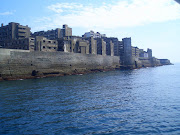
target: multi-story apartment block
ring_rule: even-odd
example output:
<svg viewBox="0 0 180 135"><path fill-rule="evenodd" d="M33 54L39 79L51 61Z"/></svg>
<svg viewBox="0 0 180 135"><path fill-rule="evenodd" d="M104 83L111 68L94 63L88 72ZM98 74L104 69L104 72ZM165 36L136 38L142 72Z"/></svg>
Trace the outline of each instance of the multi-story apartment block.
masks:
<svg viewBox="0 0 180 135"><path fill-rule="evenodd" d="M68 25L64 24L63 27L63 29L61 29L61 33L62 37L68 36L72 36L72 28L68 27Z"/></svg>
<svg viewBox="0 0 180 135"><path fill-rule="evenodd" d="M152 49L149 49L148 47L147 51L149 59L150 58L152 58Z"/></svg>
<svg viewBox="0 0 180 135"><path fill-rule="evenodd" d="M139 57L146 58L148 58L148 53L142 49L139 49Z"/></svg>
<svg viewBox="0 0 180 135"><path fill-rule="evenodd" d="M139 58L139 48L137 47L132 47L132 56L135 57Z"/></svg>
<svg viewBox="0 0 180 135"><path fill-rule="evenodd" d="M94 40L97 40L97 54L101 55L106 56L106 42L101 38L97 38Z"/></svg>
<svg viewBox="0 0 180 135"><path fill-rule="evenodd" d="M5 26L2 24L1 23L0 32L0 46L4 47L4 42L20 39L29 38L30 36L30 28L27 26L19 25L21 24L17 23L12 22L10 23L9 24Z"/></svg>
<svg viewBox="0 0 180 135"><path fill-rule="evenodd" d="M8 40L4 41L4 48L15 49L20 49L34 51L35 49L35 38L30 37L28 38L18 39Z"/></svg>
<svg viewBox="0 0 180 135"><path fill-rule="evenodd" d="M99 38L106 37L106 35L104 34L100 34L99 32L95 33L94 31L89 31L91 32L87 32L83 35L82 36L82 37L87 38L91 37L95 38Z"/></svg>
<svg viewBox="0 0 180 135"><path fill-rule="evenodd" d="M39 51L50 52L56 52L58 49L58 44L57 40L50 40L44 37L40 36L36 36L35 41L35 51Z"/></svg>
<svg viewBox="0 0 180 135"><path fill-rule="evenodd" d="M119 42L120 46L120 60L122 65L126 65L131 66L132 64L132 49L131 42L131 38L123 38L122 41L123 42Z"/></svg>
<svg viewBox="0 0 180 135"><path fill-rule="evenodd" d="M96 40L92 37L88 37L90 38L83 38L88 41L89 41L89 53L92 54L97 54L97 40Z"/></svg>
<svg viewBox="0 0 180 135"><path fill-rule="evenodd" d="M58 51L71 52L76 53L89 54L89 41L85 40L80 37L74 36L68 36L64 37L60 39L58 39Z"/></svg>
<svg viewBox="0 0 180 135"><path fill-rule="evenodd" d="M69 28L68 25L64 24L62 29L58 28L54 29L56 30L51 29L53 30L43 31L34 32L32 35L34 37L39 36L43 36L47 38L48 39L53 40L61 38L67 36L72 36L72 28Z"/></svg>
<svg viewBox="0 0 180 135"><path fill-rule="evenodd" d="M118 42L118 38L110 37L103 37L103 39L106 43L106 54L109 55L115 56L119 56L119 51L118 53L119 49ZM113 51L112 49L113 47Z"/></svg>

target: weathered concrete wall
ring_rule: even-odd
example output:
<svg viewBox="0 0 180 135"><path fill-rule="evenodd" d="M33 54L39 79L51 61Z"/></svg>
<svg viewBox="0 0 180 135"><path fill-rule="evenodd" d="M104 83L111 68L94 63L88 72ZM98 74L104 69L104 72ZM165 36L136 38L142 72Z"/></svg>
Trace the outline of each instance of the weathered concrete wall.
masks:
<svg viewBox="0 0 180 135"><path fill-rule="evenodd" d="M141 60L142 67L148 67L161 66L162 65L159 60L153 57L151 58L139 58L140 62Z"/></svg>
<svg viewBox="0 0 180 135"><path fill-rule="evenodd" d="M107 70L114 69L119 67L119 57L115 56L107 56L97 55L87 54L85 55L76 53L54 52L40 52L36 51L34 52L14 50L4 49L0 49L0 79L3 80L10 79L27 78L31 78L45 76L52 76L68 74L74 74L81 73L90 72L98 70Z"/></svg>

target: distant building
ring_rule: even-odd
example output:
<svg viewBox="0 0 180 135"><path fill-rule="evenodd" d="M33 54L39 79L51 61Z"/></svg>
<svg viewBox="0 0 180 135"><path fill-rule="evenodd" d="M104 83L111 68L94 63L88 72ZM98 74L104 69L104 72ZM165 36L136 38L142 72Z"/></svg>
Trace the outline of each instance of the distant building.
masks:
<svg viewBox="0 0 180 135"><path fill-rule="evenodd" d="M139 57L148 58L152 58L152 50L148 48L147 51L147 52L142 49L139 49Z"/></svg>
<svg viewBox="0 0 180 135"><path fill-rule="evenodd" d="M139 58L139 48L137 47L132 47L132 56L135 57Z"/></svg>
<svg viewBox="0 0 180 135"><path fill-rule="evenodd" d="M101 38L97 38L94 40L97 40L97 54L101 55L106 56L106 42Z"/></svg>
<svg viewBox="0 0 180 135"><path fill-rule="evenodd" d="M68 36L72 36L72 28L68 27L68 25L64 24L63 27L63 29L61 29L61 33L62 37Z"/></svg>
<svg viewBox="0 0 180 135"><path fill-rule="evenodd" d="M171 64L170 60L166 59L158 59L162 65L167 65Z"/></svg>
<svg viewBox="0 0 180 135"><path fill-rule="evenodd" d="M2 24L1 23L0 32L0 46L4 47L4 42L6 42L12 40L20 39L29 38L30 36L30 27L21 25L18 23L13 22L9 23L9 24L5 26Z"/></svg>
<svg viewBox="0 0 180 135"><path fill-rule="evenodd" d="M87 32L83 35L82 36L82 37L87 38L91 37L95 38L99 38L106 37L106 35L104 34L100 34L99 32L95 33L94 31L89 31L91 32Z"/></svg>
<svg viewBox="0 0 180 135"><path fill-rule="evenodd" d="M58 44L57 40L50 40L44 37L40 36L36 36L35 41L35 51L39 51L50 52L56 52L58 49Z"/></svg>
<svg viewBox="0 0 180 135"><path fill-rule="evenodd" d="M148 47L147 51L149 59L150 58L152 58L152 49L149 49Z"/></svg>
<svg viewBox="0 0 180 135"><path fill-rule="evenodd" d="M34 37L39 36L43 36L47 38L48 39L53 40L61 38L67 36L72 36L72 28L69 28L68 25L64 24L62 29L58 28L54 29L56 30L51 29L53 30L43 31L34 32L32 35Z"/></svg>
<svg viewBox="0 0 180 135"><path fill-rule="evenodd" d="M131 42L131 38L123 38L122 40L121 51L120 49L121 57L120 55L121 64L123 65L132 66L132 49Z"/></svg>
<svg viewBox="0 0 180 135"><path fill-rule="evenodd" d="M61 30L62 29L58 28L54 30L43 31L39 31L32 34L32 37L41 36L48 38L46 39L54 40L59 38L63 36L61 34Z"/></svg>
<svg viewBox="0 0 180 135"><path fill-rule="evenodd" d="M97 40L96 40L92 37L88 37L90 38L86 38L84 39L89 41L89 53L92 54L97 54Z"/></svg>
<svg viewBox="0 0 180 135"><path fill-rule="evenodd" d="M18 49L27 50L34 51L35 49L35 38L29 37L30 38L16 39L8 40L4 41L4 45L3 48L14 49Z"/></svg>
<svg viewBox="0 0 180 135"><path fill-rule="evenodd" d="M68 37L64 37L60 39L58 39L58 51L71 52L76 53L89 54L89 41L85 40L80 37L74 36L68 36L70 37L66 36Z"/></svg>
<svg viewBox="0 0 180 135"><path fill-rule="evenodd" d="M118 53L119 55L118 51L119 49L118 42L118 38L110 37L103 37L103 39L106 43L106 54L108 55L115 56L119 56Z"/></svg>

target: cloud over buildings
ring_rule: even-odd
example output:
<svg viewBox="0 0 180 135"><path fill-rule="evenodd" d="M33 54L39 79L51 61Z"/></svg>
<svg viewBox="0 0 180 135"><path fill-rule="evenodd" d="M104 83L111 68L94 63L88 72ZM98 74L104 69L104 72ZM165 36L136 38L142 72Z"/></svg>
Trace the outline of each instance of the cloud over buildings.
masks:
<svg viewBox="0 0 180 135"><path fill-rule="evenodd" d="M169 0L133 0L129 1L125 0L120 0L115 3L114 2L110 4L104 3L103 4L99 6L91 4L89 5L85 5L77 3L58 3L48 6L47 9L51 11L52 16L47 17L51 19L44 19L44 24L42 19L42 23L48 27L48 23L55 27L60 25L59 24L65 23L72 27L95 28L103 28L101 29L108 28L127 27L131 27L143 25L151 23L162 22L173 20L180 19L180 7L175 1Z"/></svg>

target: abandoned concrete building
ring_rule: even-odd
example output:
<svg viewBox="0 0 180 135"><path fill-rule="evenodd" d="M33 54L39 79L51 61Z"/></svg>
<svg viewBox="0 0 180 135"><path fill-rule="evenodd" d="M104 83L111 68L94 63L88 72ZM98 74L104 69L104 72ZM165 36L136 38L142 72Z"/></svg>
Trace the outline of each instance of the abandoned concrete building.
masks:
<svg viewBox="0 0 180 135"><path fill-rule="evenodd" d="M14 42L13 40L28 38L30 37L30 27L21 25L18 23L11 22L10 24L9 22L9 24L5 26L2 24L1 23L0 32L0 46L4 47L5 43L4 45L5 41L6 43L10 41L10 39L13 43Z"/></svg>
<svg viewBox="0 0 180 135"><path fill-rule="evenodd" d="M97 40L96 40L92 37L88 37L90 38L85 38L85 40L89 41L89 53L92 54L97 54Z"/></svg>
<svg viewBox="0 0 180 135"><path fill-rule="evenodd" d="M107 56L105 55L114 56L119 56L121 65L132 65L132 62L134 58L148 59L153 58L152 55L152 50L148 48L146 53L143 49L139 49L138 47L132 47L131 42L131 38L123 38L122 41L119 41L118 38L112 37L108 37L107 38L105 34L101 34L98 32L96 33L92 31L85 33L82 37L76 36L72 36L72 28L69 28L66 24L61 28L56 28L55 30L41 31L35 32L32 34L30 30L30 27L21 25L17 23L12 22L5 26L2 24L0 28L0 48L16 49L20 49L33 51L54 52L58 51L78 53L85 54L89 54L100 55ZM167 60L160 60L165 63L165 62L168 63Z"/></svg>
<svg viewBox="0 0 180 135"><path fill-rule="evenodd" d="M54 31L53 29L51 30L45 31L41 31L35 32L32 34L30 35L33 37L39 36L43 36L47 38L48 39L52 40L56 40L63 37L68 36L72 36L72 28L69 28L68 25L64 24L62 29L58 28L57 27Z"/></svg>
<svg viewBox="0 0 180 135"><path fill-rule="evenodd" d="M35 51L39 51L50 52L56 52L58 49L58 42L55 40L51 40L46 38L42 36L36 36L35 41Z"/></svg>
<svg viewBox="0 0 180 135"><path fill-rule="evenodd" d="M60 39L58 39L58 51L70 52L79 53L85 54L89 54L89 41L85 40L80 37L76 36L67 36L65 37L64 37Z"/></svg>
<svg viewBox="0 0 180 135"><path fill-rule="evenodd" d="M139 58L139 48L137 47L133 47L132 45L132 56L135 57Z"/></svg>
<svg viewBox="0 0 180 135"><path fill-rule="evenodd" d="M15 49L20 49L34 51L35 49L35 38L30 37L28 38L17 39L7 40L3 42L3 46L4 48Z"/></svg>
<svg viewBox="0 0 180 135"><path fill-rule="evenodd" d="M95 39L97 42L97 54L101 55L106 56L106 42L101 38L97 38Z"/></svg>

